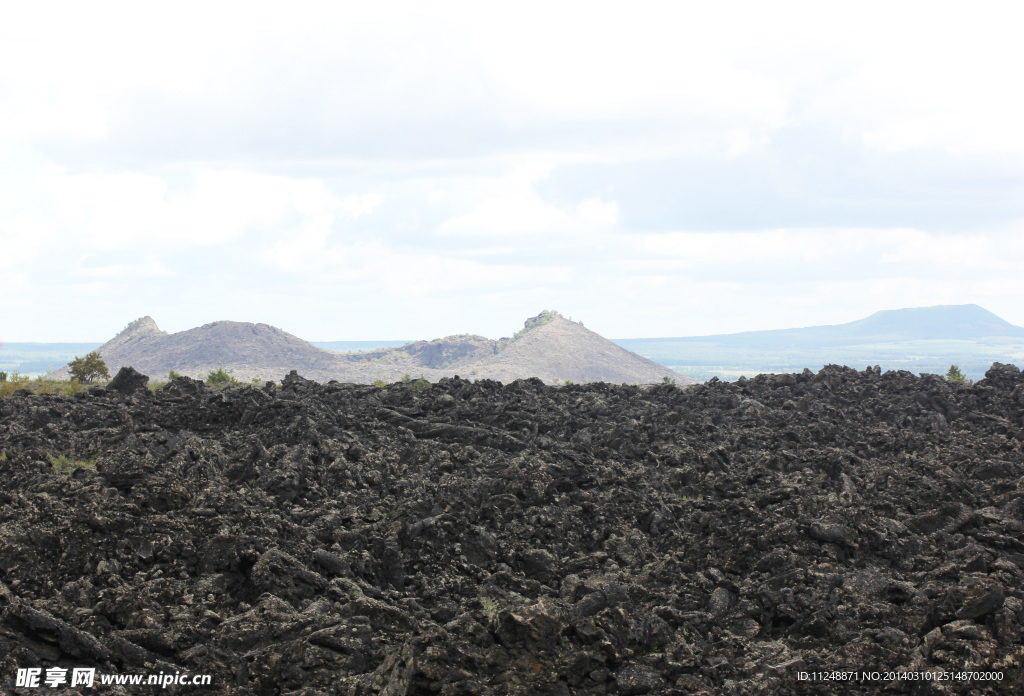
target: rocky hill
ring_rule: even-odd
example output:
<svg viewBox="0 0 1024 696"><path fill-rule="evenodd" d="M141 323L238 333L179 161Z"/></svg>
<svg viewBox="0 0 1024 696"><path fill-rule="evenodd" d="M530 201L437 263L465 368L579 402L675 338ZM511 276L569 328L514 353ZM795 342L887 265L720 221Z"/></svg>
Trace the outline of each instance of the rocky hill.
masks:
<svg viewBox="0 0 1024 696"><path fill-rule="evenodd" d="M695 381L621 347L554 312L546 311L525 321L524 328L513 337L494 340L476 335L463 334L427 341L417 341L403 346L356 353L339 353L319 348L295 336L269 325L221 321L173 334L162 332L151 317L138 318L98 350L112 373L127 365L155 378L163 378L171 371L200 379L214 370L223 369L240 381L263 380L277 381L293 370L320 383L332 380L360 383L395 382L407 375L432 381L458 375L474 379L493 379L503 381L536 377L548 383L598 381L621 383L655 383L667 378L684 385ZM67 367L50 374L54 378L67 378Z"/></svg>
<svg viewBox="0 0 1024 696"><path fill-rule="evenodd" d="M695 381L662 365L624 349L577 323L567 320L555 312L545 312L524 322L524 329L514 337L499 343L494 353L482 359L474 368L491 378L503 381L510 381L524 375L537 376L547 381L568 379L576 382L651 383L663 381L666 377L680 384L691 384Z"/></svg>
<svg viewBox="0 0 1024 696"><path fill-rule="evenodd" d="M15 686L17 668L94 668L99 675L211 674L210 686L169 688L167 694L323 696L481 696L917 694L1022 694L1024 688L1024 376L1013 365L994 365L978 384L967 386L927 376L836 367L693 387L592 384L553 388L539 382L442 379L437 384L320 385L290 374L281 385L216 390L184 377L152 393L128 374L70 397L19 392L0 404L0 693L35 693ZM165 692L110 688L116 694Z"/></svg>

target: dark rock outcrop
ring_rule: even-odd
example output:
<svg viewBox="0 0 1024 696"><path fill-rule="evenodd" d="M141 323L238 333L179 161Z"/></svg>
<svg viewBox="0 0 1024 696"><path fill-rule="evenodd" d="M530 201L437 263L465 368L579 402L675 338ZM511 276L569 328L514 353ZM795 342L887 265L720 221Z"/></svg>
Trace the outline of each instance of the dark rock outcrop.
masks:
<svg viewBox="0 0 1024 696"><path fill-rule="evenodd" d="M839 368L690 387L593 384L554 388L533 380L505 383L450 378L433 385L318 384L291 374L281 387L213 389L183 377L156 391L126 395L113 386L65 397L21 394L0 400L0 690L13 693L16 668L95 667L101 674L210 673L212 694L596 694L1019 693L1024 687L1024 376L1013 365L996 365L973 387L905 373ZM798 679L798 674L841 670L919 675L896 681ZM1000 673L1000 681L933 676ZM60 455L67 463L59 474L49 462Z"/></svg>
<svg viewBox="0 0 1024 696"><path fill-rule="evenodd" d="M136 371L133 367L121 367L119 371L106 387L109 390L125 394L130 394L138 391L147 389L147 385L149 381L149 377Z"/></svg>

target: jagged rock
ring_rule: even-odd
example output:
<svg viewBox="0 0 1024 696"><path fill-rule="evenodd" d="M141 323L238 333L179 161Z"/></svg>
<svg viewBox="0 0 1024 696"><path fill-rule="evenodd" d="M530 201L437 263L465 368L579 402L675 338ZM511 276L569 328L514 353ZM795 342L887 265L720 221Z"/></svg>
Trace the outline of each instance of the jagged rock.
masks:
<svg viewBox="0 0 1024 696"><path fill-rule="evenodd" d="M124 394L130 394L134 392L146 389L149 381L149 377L136 371L132 366L122 367L106 387L109 390L118 392Z"/></svg>
<svg viewBox="0 0 1024 696"><path fill-rule="evenodd" d="M212 674L211 694L504 694L718 694L835 693L837 684L798 680L797 672L835 669L1003 672L1002 682L947 682L934 688L951 693L1024 693L1020 664L1024 617L1024 378L1014 366L996 365L975 385L950 384L938 378L842 367L690 387L590 384L551 388L536 380L392 384L384 388L287 377L282 387L216 389L183 377L150 394L133 387L94 388L70 398L21 392L0 401L0 689L13 694L16 667L85 666L118 673L176 671ZM419 346L433 360L462 359L438 346ZM139 342L157 337L154 326L139 325ZM872 693L880 685L859 681L847 690Z"/></svg>

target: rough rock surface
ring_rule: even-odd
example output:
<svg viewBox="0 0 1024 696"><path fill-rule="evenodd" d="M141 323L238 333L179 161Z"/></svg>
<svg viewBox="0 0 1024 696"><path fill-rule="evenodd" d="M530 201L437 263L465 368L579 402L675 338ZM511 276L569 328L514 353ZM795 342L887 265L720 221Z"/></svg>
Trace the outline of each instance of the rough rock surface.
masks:
<svg viewBox="0 0 1024 696"><path fill-rule="evenodd" d="M72 398L24 394L0 400L0 690L13 693L16 667L92 666L102 673L210 673L211 688L167 688L164 693L347 695L590 694L1024 693L1024 377L1014 366L996 365L971 388L904 373L838 368L691 387L586 385L554 389L532 379L506 384L446 379L435 385L319 385L292 374L281 385L216 391L185 377L156 392L91 389ZM798 674L833 670L1002 673L1002 680L799 680ZM58 474L50 462L58 456L94 464Z"/></svg>

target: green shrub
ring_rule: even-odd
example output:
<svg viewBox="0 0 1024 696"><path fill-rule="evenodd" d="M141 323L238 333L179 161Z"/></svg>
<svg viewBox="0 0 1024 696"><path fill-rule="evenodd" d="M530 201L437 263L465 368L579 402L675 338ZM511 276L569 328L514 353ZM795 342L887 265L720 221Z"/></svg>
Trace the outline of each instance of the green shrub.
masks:
<svg viewBox="0 0 1024 696"><path fill-rule="evenodd" d="M91 383L101 377L108 380L110 376L107 366L97 351L92 351L83 358L77 357L68 364L72 378L82 383Z"/></svg>
<svg viewBox="0 0 1024 696"><path fill-rule="evenodd" d="M4 371L0 371L0 383L4 383L7 381L8 377L8 373Z"/></svg>
<svg viewBox="0 0 1024 696"><path fill-rule="evenodd" d="M209 373L206 379L206 383L212 386L226 385L236 383L236 380L222 368L218 368L218 369Z"/></svg>
<svg viewBox="0 0 1024 696"><path fill-rule="evenodd" d="M0 383L0 396L12 396L16 390L26 387L29 380L29 378L15 371L9 376L7 381Z"/></svg>
<svg viewBox="0 0 1024 696"><path fill-rule="evenodd" d="M949 382L969 385L973 384L973 381L968 379L956 364L950 366L945 378Z"/></svg>
<svg viewBox="0 0 1024 696"><path fill-rule="evenodd" d="M386 386L386 382L384 380L380 379L376 379L373 383L374 386L379 388L384 387Z"/></svg>
<svg viewBox="0 0 1024 696"><path fill-rule="evenodd" d="M168 381L171 381L179 378L182 376L174 370L170 370L168 374Z"/></svg>

